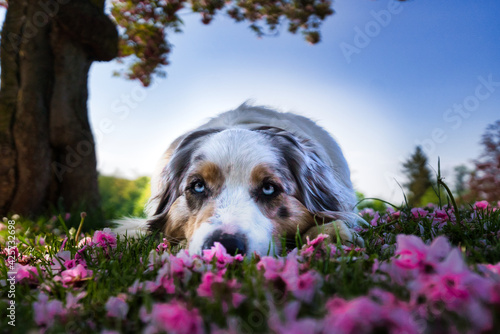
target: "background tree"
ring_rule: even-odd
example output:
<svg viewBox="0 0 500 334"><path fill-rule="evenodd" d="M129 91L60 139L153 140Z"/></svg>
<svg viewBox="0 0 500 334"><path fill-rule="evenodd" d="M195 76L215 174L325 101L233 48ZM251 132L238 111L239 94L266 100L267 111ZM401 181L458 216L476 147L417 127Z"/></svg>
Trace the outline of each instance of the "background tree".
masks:
<svg viewBox="0 0 500 334"><path fill-rule="evenodd" d="M454 168L455 174L455 192L458 198L462 198L468 189L468 181L467 179L471 172L467 167L466 165L459 165Z"/></svg>
<svg viewBox="0 0 500 334"><path fill-rule="evenodd" d="M483 146L483 151L479 159L474 161L475 168L471 175L469 183L470 193L470 197L473 199L478 199L490 201L500 201L500 119L494 123L489 125L482 137L481 143Z"/></svg>
<svg viewBox="0 0 500 334"><path fill-rule="evenodd" d="M106 220L115 219L130 215L136 217L144 216L144 207L150 195L150 189L149 185L150 179L149 177L142 177L132 180L111 176L107 176L99 175L99 187L101 196L103 213Z"/></svg>
<svg viewBox="0 0 500 334"><path fill-rule="evenodd" d="M420 146L417 146L414 153L410 157L403 165L403 171L406 175L409 181L403 185L409 190L408 199L410 206L417 206L421 204L420 201L432 185L431 177L431 173L427 165L428 163L428 159Z"/></svg>

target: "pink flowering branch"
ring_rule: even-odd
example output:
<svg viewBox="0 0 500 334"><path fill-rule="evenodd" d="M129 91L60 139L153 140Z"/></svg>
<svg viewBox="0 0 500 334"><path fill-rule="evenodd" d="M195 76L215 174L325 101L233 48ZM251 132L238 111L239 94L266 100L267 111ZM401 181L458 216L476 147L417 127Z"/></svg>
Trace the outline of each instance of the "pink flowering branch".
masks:
<svg viewBox="0 0 500 334"><path fill-rule="evenodd" d="M205 24L209 24L218 12L224 11L228 16L237 22L250 22L250 28L260 37L270 34L276 34L282 24L287 23L289 32L294 34L298 32L303 34L307 42L315 44L320 41L320 28L323 21L334 13L331 0L301 0L297 1L283 0L137 0L111 0L112 8L111 12L121 30L119 50L119 58L133 57L133 62L125 76L130 79L139 79L144 86L150 85L153 75L164 76L162 67L169 64L168 55L171 51L171 46L167 39L170 32L181 32L181 26L183 22L179 15L180 9L189 8L192 12L201 14L201 21Z"/></svg>

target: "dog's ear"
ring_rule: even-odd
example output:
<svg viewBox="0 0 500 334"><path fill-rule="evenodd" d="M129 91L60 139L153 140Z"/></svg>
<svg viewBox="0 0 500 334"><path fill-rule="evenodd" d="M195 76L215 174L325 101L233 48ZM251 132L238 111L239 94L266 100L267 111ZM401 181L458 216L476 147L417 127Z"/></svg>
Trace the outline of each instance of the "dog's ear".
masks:
<svg viewBox="0 0 500 334"><path fill-rule="evenodd" d="M300 138L282 129L273 127L262 127L253 129L268 135L271 139L278 152L284 165L288 167L290 176L297 186L296 191L294 195L311 213L319 218L334 218L335 214L348 211L352 211L352 189L348 189L345 184L341 182L340 177L334 168L336 166L330 166L325 163L318 153L319 148L314 146L309 140Z"/></svg>
<svg viewBox="0 0 500 334"><path fill-rule="evenodd" d="M180 143L174 151L169 161L161 173L163 188L150 202L155 202L157 205L153 216L148 222L149 230L153 232L156 231L165 232L168 223L167 220L168 213L173 204L183 193L182 184L190 165L195 157L193 156L203 139L207 136L221 131L221 129L206 129L194 131L190 133L183 138ZM178 234L180 231L170 231L174 234Z"/></svg>

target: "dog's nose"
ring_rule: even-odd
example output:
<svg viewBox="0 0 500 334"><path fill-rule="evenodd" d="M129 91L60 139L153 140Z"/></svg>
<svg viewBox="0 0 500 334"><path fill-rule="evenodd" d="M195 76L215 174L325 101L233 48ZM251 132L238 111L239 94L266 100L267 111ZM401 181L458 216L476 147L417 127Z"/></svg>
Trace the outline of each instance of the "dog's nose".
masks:
<svg viewBox="0 0 500 334"><path fill-rule="evenodd" d="M203 245L203 249L209 249L213 246L216 241L222 244L226 250L228 254L232 255L241 254L246 254L246 247L245 243L244 238L237 235L227 234L222 233L216 232L206 240Z"/></svg>

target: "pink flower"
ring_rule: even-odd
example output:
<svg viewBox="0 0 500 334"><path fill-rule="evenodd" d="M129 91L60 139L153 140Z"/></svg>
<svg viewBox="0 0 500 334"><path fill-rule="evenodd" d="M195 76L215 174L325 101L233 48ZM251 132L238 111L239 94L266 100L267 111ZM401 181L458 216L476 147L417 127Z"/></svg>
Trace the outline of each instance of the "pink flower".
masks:
<svg viewBox="0 0 500 334"><path fill-rule="evenodd" d="M280 276L287 286L287 290L291 292L296 298L302 301L309 303L311 302L314 296L315 292L322 282L321 281L319 276L315 272L309 271L303 274L299 275L299 264L296 257L288 257L284 268Z"/></svg>
<svg viewBox="0 0 500 334"><path fill-rule="evenodd" d="M483 201L479 201L475 202L474 207L475 210L483 210L487 209L489 205L488 201L484 200Z"/></svg>
<svg viewBox="0 0 500 334"><path fill-rule="evenodd" d="M370 225L376 227L374 226L378 226L378 222L380 218L380 216L379 212L375 212L374 217L372 220L371 218Z"/></svg>
<svg viewBox="0 0 500 334"><path fill-rule="evenodd" d="M223 305L223 309L227 310L227 303L230 303L235 308L239 306L246 298L245 296L239 293L235 292L240 286L235 279L226 280L223 278L221 273L215 274L212 272L205 272L202 277L202 281L197 290L198 295L202 297L206 297L212 300L220 299Z"/></svg>
<svg viewBox="0 0 500 334"><path fill-rule="evenodd" d="M162 253L168 249L168 246L169 244L166 238L163 238L163 242L159 244L156 248L156 252L158 253Z"/></svg>
<svg viewBox="0 0 500 334"><path fill-rule="evenodd" d="M283 312L284 316L282 320L275 310L271 310L268 325L274 333L293 334L303 334L316 333L320 332L321 326L321 321L319 320L308 318L297 319L300 308L300 302L294 301L285 305Z"/></svg>
<svg viewBox="0 0 500 334"><path fill-rule="evenodd" d="M224 280L221 275L217 275L211 272L207 272L203 274L201 283L197 289L197 292L199 296L204 297L208 297L213 298L214 296L212 290L212 284L217 283L222 283Z"/></svg>
<svg viewBox="0 0 500 334"><path fill-rule="evenodd" d="M421 208L414 208L410 210L414 218L422 218L426 217L429 213L430 212Z"/></svg>
<svg viewBox="0 0 500 334"><path fill-rule="evenodd" d="M440 229L449 222L455 222L456 220L455 216L452 212L452 210L447 211L443 209L436 209L431 215L433 219L433 227L435 224L439 224L438 227Z"/></svg>
<svg viewBox="0 0 500 334"><path fill-rule="evenodd" d="M140 282L139 279L136 279L132 285L128 288L128 292L131 294L136 294L144 288L144 283Z"/></svg>
<svg viewBox="0 0 500 334"><path fill-rule="evenodd" d="M412 303L418 308L422 309L422 305L419 306L417 301L421 296L425 301L430 313L435 314L440 312L443 304L447 310L456 312L465 317L473 327L475 332L479 332L490 329L492 324L491 312L486 308L484 303L490 300L493 290L493 286L492 282L470 271L465 263L459 250L456 248L451 251L447 257L436 269L436 273L431 275L420 276L409 286L412 293Z"/></svg>
<svg viewBox="0 0 500 334"><path fill-rule="evenodd" d="M316 238L311 241L310 242L309 237L306 237L307 243L308 246L319 247L317 246L322 246L325 239L329 239L329 235L325 234L319 234Z"/></svg>
<svg viewBox="0 0 500 334"><path fill-rule="evenodd" d="M81 248L85 246L86 245L90 245L88 246L92 245L92 238L87 236L88 237L85 237L80 240L79 241L77 246L79 247L77 248Z"/></svg>
<svg viewBox="0 0 500 334"><path fill-rule="evenodd" d="M125 319L129 309L129 307L126 301L125 302L126 296L122 294L116 297L110 297L106 303L105 308L107 312L107 316L116 318L121 319Z"/></svg>
<svg viewBox="0 0 500 334"><path fill-rule="evenodd" d="M16 282L19 282L26 281L29 283L38 283L37 277L39 276L36 267L28 265L23 266L15 262L14 267L14 272L18 272L17 273L15 277Z"/></svg>
<svg viewBox="0 0 500 334"><path fill-rule="evenodd" d="M381 328L390 333L419 333L418 328L413 318L403 303L397 301L395 297L391 294L386 292L374 290L370 293L371 297L364 296L348 301L336 297L328 301L326 305L328 313L325 319L324 326L326 332L335 328L335 333L342 334L372 333Z"/></svg>
<svg viewBox="0 0 500 334"><path fill-rule="evenodd" d="M49 299L47 295L43 293L40 293L37 301L33 303L34 318L36 325L50 327L55 323L55 317L61 317L66 315L66 311L63 307L62 301L54 300L49 301Z"/></svg>
<svg viewBox="0 0 500 334"><path fill-rule="evenodd" d="M244 258L242 257L236 258L227 253L227 252L223 245L218 242L215 242L211 249L203 250L203 259L207 262L211 262L215 257L216 261L216 265L218 269L223 269L228 265L234 262L235 258L240 261Z"/></svg>
<svg viewBox="0 0 500 334"><path fill-rule="evenodd" d="M311 302L317 289L319 288L321 280L319 275L314 271L309 271L300 275L296 283L296 286L291 290L296 298L302 301L309 303Z"/></svg>
<svg viewBox="0 0 500 334"><path fill-rule="evenodd" d="M115 248L117 243L116 237L116 233L112 232L110 228L105 228L101 231L97 231L95 232L92 240L93 244L103 248L107 248L109 245L111 248Z"/></svg>
<svg viewBox="0 0 500 334"><path fill-rule="evenodd" d="M7 247L3 249L0 253L1 254L5 255L7 257L11 256L15 258L13 259L17 259L19 256L19 251L17 247L18 246L13 246L15 247Z"/></svg>
<svg viewBox="0 0 500 334"><path fill-rule="evenodd" d="M87 292L83 291L81 292L75 296L70 292L67 292L66 297L66 303L65 305L66 309L79 309L83 306L78 302L82 299L87 295Z"/></svg>
<svg viewBox="0 0 500 334"><path fill-rule="evenodd" d="M262 270L264 270L264 277L268 280L273 280L278 278L284 266L284 263L282 259L277 259L273 257L269 256L263 256L257 265L257 269Z"/></svg>
<svg viewBox="0 0 500 334"><path fill-rule="evenodd" d="M151 314L149 313L143 308L140 315L142 321L148 324L148 326L145 330L145 333L154 333L158 331L162 331L175 334L199 334L203 333L203 322L198 310L194 308L190 310L180 303L181 302L174 301L170 303L157 303L152 306Z"/></svg>
<svg viewBox="0 0 500 334"><path fill-rule="evenodd" d="M405 269L414 269L429 270L434 268L436 264L444 259L449 253L451 248L448 241L445 237L437 237L430 246L426 246L420 238L412 235L397 235L397 246L395 254L400 256L393 262L398 266Z"/></svg>
<svg viewBox="0 0 500 334"><path fill-rule="evenodd" d="M92 276L93 272L91 270L87 270L83 265L79 264L77 266L71 269L64 270L61 274L61 279L60 279L63 283L64 286L71 284L77 283L88 278ZM57 276L55 279L58 278Z"/></svg>

